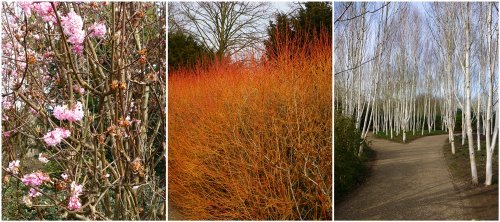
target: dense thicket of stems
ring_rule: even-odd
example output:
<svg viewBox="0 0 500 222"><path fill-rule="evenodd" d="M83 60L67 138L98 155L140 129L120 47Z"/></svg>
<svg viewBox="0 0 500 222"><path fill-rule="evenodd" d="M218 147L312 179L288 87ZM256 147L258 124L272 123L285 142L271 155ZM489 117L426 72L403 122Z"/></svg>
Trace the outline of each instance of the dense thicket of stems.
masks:
<svg viewBox="0 0 500 222"><path fill-rule="evenodd" d="M166 117L165 30L166 8L164 3L52 3L43 9L55 20L48 22L41 18L38 13L23 11L17 3L3 3L2 20L2 67L3 101L9 101L13 106L3 104L2 139L3 166L12 161L20 160L21 166L19 174L9 173L4 167L3 199L3 217L12 204L19 208L16 214L22 220L27 212L37 212L37 218L104 220L166 220L166 198L165 163L166 152L165 135ZM35 170L50 176L50 181L38 188L44 195L27 200L27 188L17 180ZM82 19L84 36L81 53L77 52L74 44L69 42L70 35L61 20L73 11L75 20ZM56 119L55 107L67 104L70 110L78 103L82 103L83 119L71 122ZM69 183L82 184L83 192L80 197L82 206L77 209L67 208ZM45 144L43 135L57 127L68 129L71 135L56 145ZM93 37L89 27L96 23L105 24L106 34L99 38ZM41 166L36 157L27 154L33 151L47 153L49 162ZM6 199L7 189L15 189L14 195Z"/></svg>

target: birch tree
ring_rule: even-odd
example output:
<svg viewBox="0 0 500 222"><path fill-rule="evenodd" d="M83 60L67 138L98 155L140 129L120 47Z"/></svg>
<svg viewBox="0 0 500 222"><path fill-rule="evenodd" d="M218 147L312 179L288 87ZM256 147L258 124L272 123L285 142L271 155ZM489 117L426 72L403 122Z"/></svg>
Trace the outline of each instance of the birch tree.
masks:
<svg viewBox="0 0 500 222"><path fill-rule="evenodd" d="M496 57L498 45L498 38L494 38L498 35L498 25L496 30L493 25L493 3L489 3L488 10L488 36L487 40L488 50L488 64L489 62L488 71L488 92L486 114L486 152L487 156L486 161L486 176L485 185L491 185L492 181L493 170L492 163L493 162L492 157L495 150L496 143L498 134L499 123L499 119L498 113L500 109L498 109L498 103L496 102L497 115L495 119L495 129L492 136L491 134L492 118L493 94L494 80L494 72L496 68Z"/></svg>
<svg viewBox="0 0 500 222"><path fill-rule="evenodd" d="M465 36L464 49L465 59L465 64L462 64L462 69L464 70L465 80L465 121L467 136L470 162L471 168L472 182L476 184L478 183L477 169L476 166L475 154L474 143L472 133L471 107L471 91L470 68L470 53L471 49L470 32L470 4L468 1L465 6L465 14L466 16L464 24Z"/></svg>
<svg viewBox="0 0 500 222"><path fill-rule="evenodd" d="M384 3L336 3L336 11L341 13L334 16L335 24L335 103L344 115L351 116L364 141L370 131L384 134L392 139L396 136L402 136L403 143L407 141L408 133L425 135L427 129L429 133L438 128L447 132L452 154L456 154L454 128L462 131L462 145L468 147L472 182L478 184L475 144L481 152L481 133L486 136L486 184L492 184L492 160L498 136L498 116L493 114L499 111L496 85L498 82L494 77L497 70L498 24L498 11L493 3L422 3L425 9L413 7L413 3ZM360 145L359 156L364 151ZM462 122L458 122L461 114ZM473 121L476 125L473 129Z"/></svg>

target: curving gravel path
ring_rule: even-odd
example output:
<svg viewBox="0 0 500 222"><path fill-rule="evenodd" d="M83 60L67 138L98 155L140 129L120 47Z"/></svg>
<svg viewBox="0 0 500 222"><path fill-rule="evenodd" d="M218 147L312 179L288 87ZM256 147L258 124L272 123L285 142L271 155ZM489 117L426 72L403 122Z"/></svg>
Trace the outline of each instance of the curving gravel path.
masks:
<svg viewBox="0 0 500 222"><path fill-rule="evenodd" d="M460 192L455 189L443 155L442 148L448 135L438 135L420 138L407 144L403 144L372 138L371 146L377 153L377 160L372 163L372 173L365 183L352 193L342 202L335 205L334 220L341 220L466 220L469 214L465 212Z"/></svg>

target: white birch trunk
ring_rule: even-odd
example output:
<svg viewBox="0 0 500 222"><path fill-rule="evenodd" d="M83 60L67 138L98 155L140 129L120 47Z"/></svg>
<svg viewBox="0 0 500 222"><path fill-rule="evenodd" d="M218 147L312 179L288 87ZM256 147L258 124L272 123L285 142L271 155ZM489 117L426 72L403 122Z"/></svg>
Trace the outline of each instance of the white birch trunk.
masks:
<svg viewBox="0 0 500 222"><path fill-rule="evenodd" d="M478 183L477 168L476 169L475 152L473 138L472 134L471 115L471 103L470 70L470 63L469 59L470 53L470 46L469 39L470 31L469 2L466 3L467 16L467 20L464 24L466 32L465 59L465 83L466 91L465 112L467 135L468 144L469 148L470 163L471 169L472 181L475 185Z"/></svg>
<svg viewBox="0 0 500 222"><path fill-rule="evenodd" d="M493 54L495 46L492 43L493 40L492 37L495 32L492 28L492 4L494 3L489 3L488 14L488 25L489 35L488 42L489 68L488 93L486 113L486 151L487 155L486 160L486 176L485 185L492 185L492 177L493 173L492 162L493 162L492 158L495 149L497 138L500 119L500 109L497 104L497 113L496 120L495 129L492 140L490 139L491 131L492 106L493 94L493 87L494 65L495 63Z"/></svg>

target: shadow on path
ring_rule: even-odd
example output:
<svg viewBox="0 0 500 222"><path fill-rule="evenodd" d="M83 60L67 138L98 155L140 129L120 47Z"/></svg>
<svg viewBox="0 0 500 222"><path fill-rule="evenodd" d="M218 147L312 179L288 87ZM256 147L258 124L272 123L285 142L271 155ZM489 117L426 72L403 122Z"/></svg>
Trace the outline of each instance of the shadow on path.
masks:
<svg viewBox="0 0 500 222"><path fill-rule="evenodd" d="M372 173L365 183L334 207L335 213L334 220L458 220L467 220L469 214L465 212L462 195L455 189L442 152L442 148L448 135L438 135L419 138L407 144L402 144L371 137L371 148L377 152L377 159L372 163Z"/></svg>

